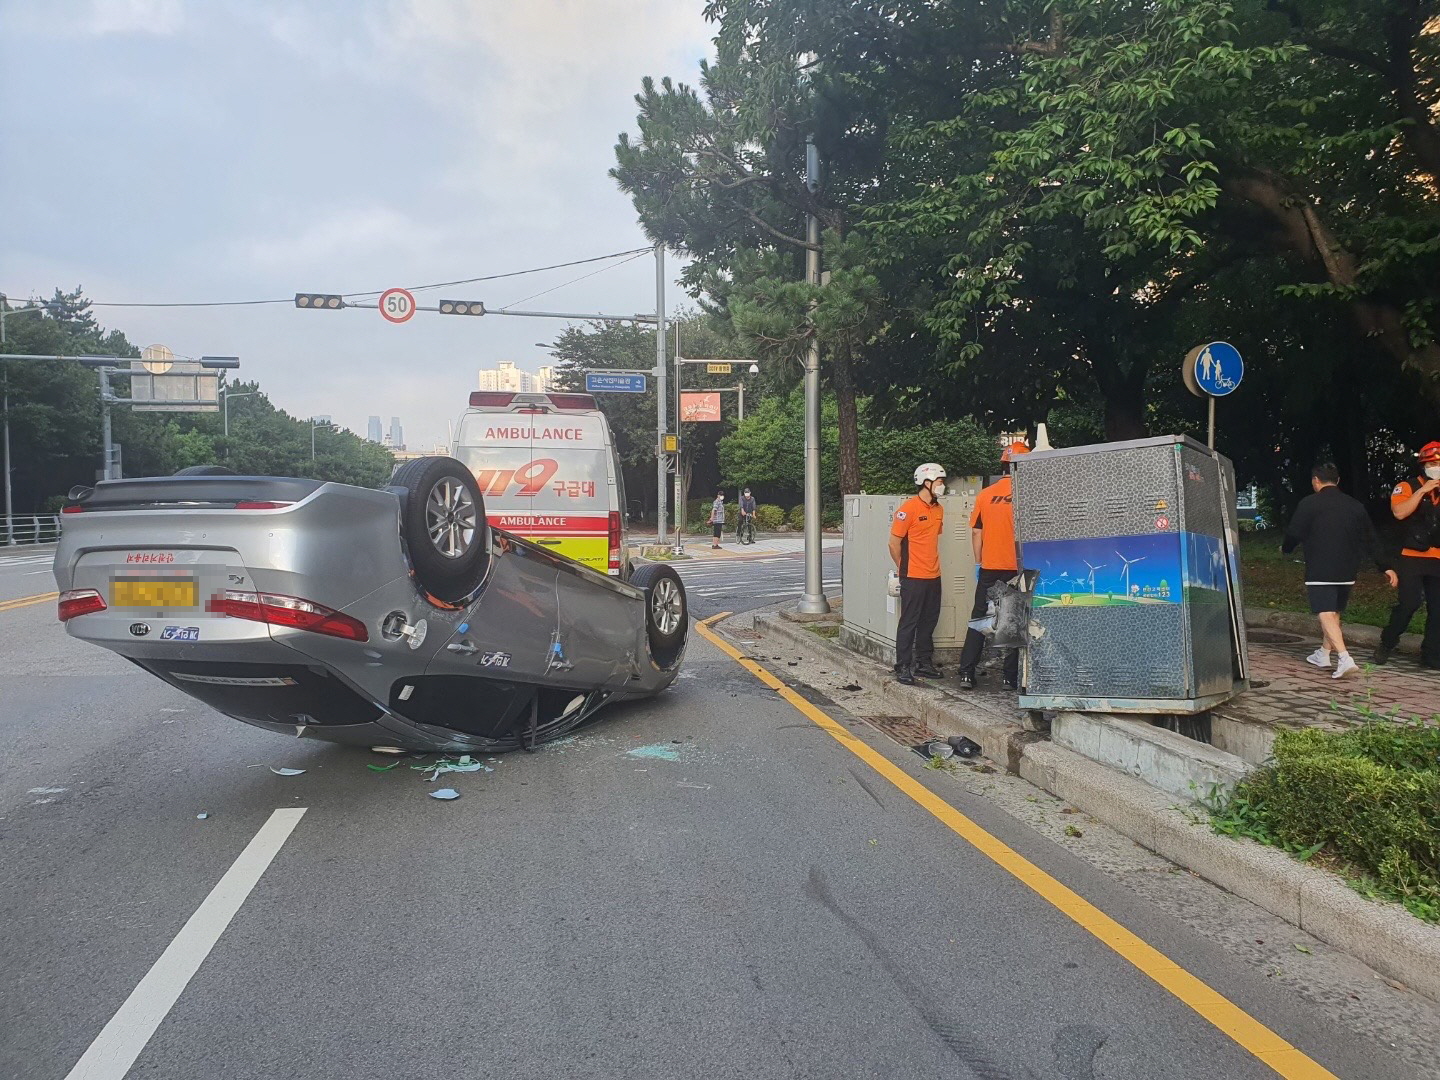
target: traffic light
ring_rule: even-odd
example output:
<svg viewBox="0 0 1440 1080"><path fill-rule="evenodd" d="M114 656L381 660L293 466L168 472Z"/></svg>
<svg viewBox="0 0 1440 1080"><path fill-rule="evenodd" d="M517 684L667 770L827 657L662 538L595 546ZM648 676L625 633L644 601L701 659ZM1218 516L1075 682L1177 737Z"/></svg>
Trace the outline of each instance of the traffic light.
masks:
<svg viewBox="0 0 1440 1080"><path fill-rule="evenodd" d="M482 316L486 313L483 302L477 301L470 301L448 300L443 299L438 301L438 309L441 314L448 314Z"/></svg>
<svg viewBox="0 0 1440 1080"><path fill-rule="evenodd" d="M296 293L295 298L295 307L300 308L311 308L340 309L344 307L344 301L342 295L326 294L314 294Z"/></svg>

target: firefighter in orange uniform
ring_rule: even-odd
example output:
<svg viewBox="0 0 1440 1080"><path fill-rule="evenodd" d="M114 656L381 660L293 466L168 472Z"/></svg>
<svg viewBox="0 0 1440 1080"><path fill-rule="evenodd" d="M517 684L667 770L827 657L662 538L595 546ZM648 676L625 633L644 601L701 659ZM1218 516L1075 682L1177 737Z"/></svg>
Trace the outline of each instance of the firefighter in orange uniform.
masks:
<svg viewBox="0 0 1440 1080"><path fill-rule="evenodd" d="M939 679L943 673L934 666L933 634L939 618L942 595L939 556L939 541L943 531L944 514L939 501L945 493L945 469L937 463L926 463L915 469L914 480L919 492L899 507L894 516L888 550L900 577L900 616L897 630L895 671L897 682L915 686L917 675Z"/></svg>
<svg viewBox="0 0 1440 1080"><path fill-rule="evenodd" d="M980 492L971 516L972 546L979 573L970 620L980 619L986 615L989 588L996 582L1013 578L1018 570L1013 510L1011 463L1015 456L1030 452L1026 444L1016 441L1002 453L1002 478ZM985 643L984 635L971 627L967 633L959 665L958 682L962 689L973 689L976 684L976 671ZM1011 649L1006 652L1003 671L1004 687L1011 691L1018 687L1019 650Z"/></svg>

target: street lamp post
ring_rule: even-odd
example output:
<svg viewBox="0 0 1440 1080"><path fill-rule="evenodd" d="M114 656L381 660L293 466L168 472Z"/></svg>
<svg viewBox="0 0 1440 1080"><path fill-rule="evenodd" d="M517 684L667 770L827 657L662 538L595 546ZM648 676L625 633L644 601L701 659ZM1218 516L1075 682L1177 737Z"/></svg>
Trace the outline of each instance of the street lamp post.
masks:
<svg viewBox="0 0 1440 1080"><path fill-rule="evenodd" d="M259 391L233 393L226 387L221 390L222 399L223 433L224 437L228 439L228 407L231 397L255 396ZM227 457L228 455L228 445L227 447Z"/></svg>
<svg viewBox="0 0 1440 1080"><path fill-rule="evenodd" d="M804 360L804 590L798 605L799 612L806 614L827 614L831 609L823 590L821 551L820 431L820 352L812 305L810 332ZM806 281L813 286L820 286L820 231L818 218L812 211L807 217ZM812 137L806 140L806 187L812 194L819 189L819 154Z"/></svg>

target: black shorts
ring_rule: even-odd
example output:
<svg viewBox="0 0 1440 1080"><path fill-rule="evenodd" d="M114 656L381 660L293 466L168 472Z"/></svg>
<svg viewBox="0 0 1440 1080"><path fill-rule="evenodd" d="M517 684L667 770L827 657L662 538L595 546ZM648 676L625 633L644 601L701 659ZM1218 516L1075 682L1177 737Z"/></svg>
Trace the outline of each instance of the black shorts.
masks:
<svg viewBox="0 0 1440 1080"><path fill-rule="evenodd" d="M1344 613L1353 586L1349 584L1306 584L1307 592L1312 614L1319 614L1327 612Z"/></svg>
<svg viewBox="0 0 1440 1080"><path fill-rule="evenodd" d="M719 539L722 535L723 527L724 527L722 523L712 523L712 536Z"/></svg>

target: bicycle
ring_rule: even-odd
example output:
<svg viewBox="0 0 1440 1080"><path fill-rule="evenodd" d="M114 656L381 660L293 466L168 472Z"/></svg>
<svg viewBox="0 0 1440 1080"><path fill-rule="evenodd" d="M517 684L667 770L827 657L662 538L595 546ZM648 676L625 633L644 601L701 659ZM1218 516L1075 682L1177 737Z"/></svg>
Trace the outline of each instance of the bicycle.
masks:
<svg viewBox="0 0 1440 1080"><path fill-rule="evenodd" d="M748 515L742 513L737 524L737 542L743 545L755 543L755 527L753 515Z"/></svg>

